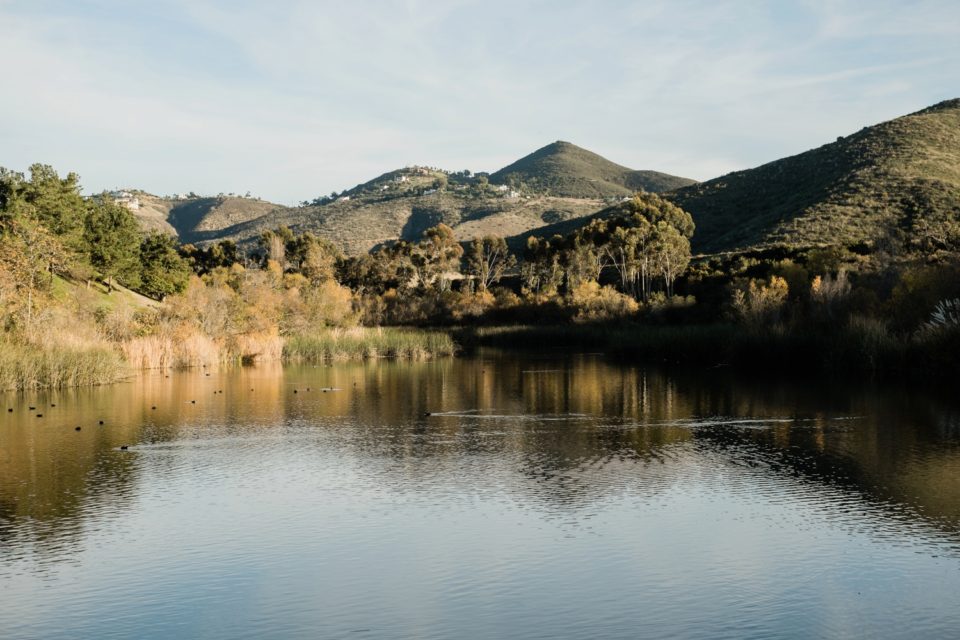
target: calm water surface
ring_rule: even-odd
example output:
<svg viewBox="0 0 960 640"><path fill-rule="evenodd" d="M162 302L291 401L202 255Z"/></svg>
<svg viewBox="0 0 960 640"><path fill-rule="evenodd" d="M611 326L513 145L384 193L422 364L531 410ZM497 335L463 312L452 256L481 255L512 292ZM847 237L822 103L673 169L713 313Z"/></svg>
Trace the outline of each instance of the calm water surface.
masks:
<svg viewBox="0 0 960 640"><path fill-rule="evenodd" d="M476 357L416 364L388 362L314 367L264 367L145 376L128 384L78 391L0 395L0 638L573 638L960 637L960 412L957 407L913 393L737 381L722 369L672 373L613 363L592 354L522 357L487 352Z"/></svg>

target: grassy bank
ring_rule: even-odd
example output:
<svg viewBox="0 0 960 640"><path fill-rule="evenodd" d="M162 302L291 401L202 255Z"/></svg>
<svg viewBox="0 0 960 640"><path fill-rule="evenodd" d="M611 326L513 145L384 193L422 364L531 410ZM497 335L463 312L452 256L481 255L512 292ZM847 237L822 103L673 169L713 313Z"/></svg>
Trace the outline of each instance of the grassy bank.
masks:
<svg viewBox="0 0 960 640"><path fill-rule="evenodd" d="M757 328L728 324L656 326L638 324L481 327L461 329L455 337L464 347L488 346L513 349L583 348L601 350L607 353L643 361L710 366L729 366L767 371L889 378L931 379L960 375L960 334L954 331L929 334L899 335L889 331L884 325L872 320L854 318L846 325Z"/></svg>
<svg viewBox="0 0 960 640"><path fill-rule="evenodd" d="M390 328L355 328L351 329L332 329L317 333L286 338L283 350L283 360L290 362L315 361L337 361L387 357L420 360L453 354L456 348L451 336L446 332Z"/></svg>
<svg viewBox="0 0 960 640"><path fill-rule="evenodd" d="M273 334L234 336L227 340L219 341L195 334L172 337L147 336L114 343L43 347L0 340L0 390L19 390L100 385L120 381L135 371L153 369L182 369L200 366L248 364L260 361L311 362L356 360L374 358L396 358L418 360L453 355L457 348L448 332L392 328L363 328L341 329L332 328L309 334L282 338Z"/></svg>
<svg viewBox="0 0 960 640"><path fill-rule="evenodd" d="M322 329L310 333L283 337L270 333L235 335L225 339L214 339L195 332L176 337L149 336L126 341L121 346L125 357L135 369L172 368L176 369L223 364L252 364L256 362L274 361L295 362L340 361L387 357L419 360L454 354L455 346L449 334L436 331L390 328L336 328Z"/></svg>
<svg viewBox="0 0 960 640"><path fill-rule="evenodd" d="M106 347L84 348L45 348L0 342L0 390L24 390L53 387L89 386L113 383L122 380L129 372L129 368L117 352Z"/></svg>

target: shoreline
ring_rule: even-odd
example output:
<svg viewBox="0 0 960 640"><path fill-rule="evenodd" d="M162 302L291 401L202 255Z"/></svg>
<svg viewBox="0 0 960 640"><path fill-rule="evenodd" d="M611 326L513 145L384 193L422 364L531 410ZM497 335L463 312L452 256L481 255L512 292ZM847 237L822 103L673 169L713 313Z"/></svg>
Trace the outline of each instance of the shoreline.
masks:
<svg viewBox="0 0 960 640"><path fill-rule="evenodd" d="M90 386L118 383L143 370L182 370L227 364L245 366L267 361L288 364L316 362L330 363L386 358L416 361L450 356L488 347L521 352L546 349L595 349L611 357L659 365L698 366L747 372L758 369L779 375L819 375L833 380L854 379L885 381L934 382L960 375L960 363L953 355L960 351L953 334L940 336L898 335L879 331L876 326L852 323L849 327L805 326L754 327L725 323L675 325L619 324L574 324L425 327L359 327L285 336L268 336L269 347L261 351L254 336L244 344L248 351L237 351L237 344L208 340L197 353L172 352L171 345L148 354L137 351L133 358L128 344L100 344L87 348L0 344L0 390L11 391Z"/></svg>

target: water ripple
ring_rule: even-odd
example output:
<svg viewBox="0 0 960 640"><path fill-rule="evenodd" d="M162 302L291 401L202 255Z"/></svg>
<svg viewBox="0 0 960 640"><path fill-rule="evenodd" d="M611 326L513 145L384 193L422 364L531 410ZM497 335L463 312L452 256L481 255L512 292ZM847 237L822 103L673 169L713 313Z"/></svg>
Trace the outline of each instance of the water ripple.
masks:
<svg viewBox="0 0 960 640"><path fill-rule="evenodd" d="M152 377L124 386L59 394L49 424L17 414L0 421L0 636L13 638L244 637L414 638L775 637L950 637L960 623L960 446L953 409L930 410L927 422L882 394L850 394L832 402L804 390L714 386L591 358L537 363L485 357L483 361L371 364L220 372L216 398L196 375ZM7 399L10 404L42 401L41 395Z"/></svg>

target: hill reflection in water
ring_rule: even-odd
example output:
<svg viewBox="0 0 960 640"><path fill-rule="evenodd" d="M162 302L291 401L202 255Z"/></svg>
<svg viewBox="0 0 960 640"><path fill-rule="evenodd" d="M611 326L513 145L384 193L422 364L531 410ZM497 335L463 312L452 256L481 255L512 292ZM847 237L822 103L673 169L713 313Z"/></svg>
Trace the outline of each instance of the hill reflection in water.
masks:
<svg viewBox="0 0 960 640"><path fill-rule="evenodd" d="M738 380L722 370L668 372L610 362L595 354L557 354L534 359L487 351L475 357L423 363L375 362L331 366L263 367L146 375L127 384L94 389L4 396L0 430L0 627L5 637L140 633L157 637L215 628L214 636L339 634L370 627L375 635L442 637L479 629L478 635L627 635L641 617L654 633L709 637L746 616L761 630L829 634L865 631L838 610L826 616L823 599L849 600L854 584L862 597L855 609L879 635L946 629L958 616L942 599L960 584L960 411L933 399L902 392ZM89 612L89 597L111 597L122 614L111 628ZM891 582L906 571L917 584L940 584L946 594L934 597ZM554 614L529 625L515 597ZM744 595L772 599L758 612ZM697 615L676 615L683 606L697 607ZM46 407L39 419L26 406ZM162 612L142 607L162 601Z"/></svg>

